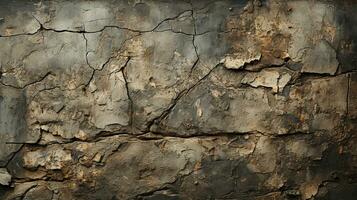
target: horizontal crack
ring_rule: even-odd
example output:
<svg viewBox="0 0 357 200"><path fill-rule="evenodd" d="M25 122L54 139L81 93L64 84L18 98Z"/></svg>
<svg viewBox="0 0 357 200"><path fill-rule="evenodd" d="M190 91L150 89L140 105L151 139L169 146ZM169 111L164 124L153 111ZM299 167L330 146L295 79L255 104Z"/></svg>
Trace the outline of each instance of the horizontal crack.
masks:
<svg viewBox="0 0 357 200"><path fill-rule="evenodd" d="M51 72L47 72L44 76L39 79L32 82L30 82L26 84L23 86L17 86L9 84L3 83L1 80L0 83L1 85L17 89L24 89L30 86L31 85L38 83L42 81L47 77L50 75L54 76Z"/></svg>

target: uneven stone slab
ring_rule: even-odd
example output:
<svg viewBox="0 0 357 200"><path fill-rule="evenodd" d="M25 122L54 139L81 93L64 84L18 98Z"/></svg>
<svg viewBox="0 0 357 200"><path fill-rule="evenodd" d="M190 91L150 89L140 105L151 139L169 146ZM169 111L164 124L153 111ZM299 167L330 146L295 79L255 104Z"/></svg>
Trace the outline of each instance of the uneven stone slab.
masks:
<svg viewBox="0 0 357 200"><path fill-rule="evenodd" d="M71 1L67 0L45 1L2 0L0 7L0 199L52 200L142 199L174 199L311 200L339 199L354 200L356 195L357 172L356 73L357 60L356 1L336 1L226 0L147 0L143 1L121 0Z"/></svg>
<svg viewBox="0 0 357 200"><path fill-rule="evenodd" d="M243 133L258 132L270 134L284 134L296 132L312 132L316 130L332 130L337 127L345 115L347 107L347 91L348 77L341 75L342 76L308 82L304 85L291 87L291 89L288 97L272 94L268 91L262 88L254 89L250 88L240 89L225 89L218 80L212 78L203 83L198 86L180 100L168 115L154 127L150 130L165 134L188 136L191 135L229 133ZM334 86L341 88L335 91ZM246 81L243 77L242 82ZM216 75L212 73L212 77Z"/></svg>
<svg viewBox="0 0 357 200"><path fill-rule="evenodd" d="M26 115L26 98L23 91L21 90L0 86L0 149L1 147L0 156L0 166L5 166L15 152L21 147L21 143L25 142L32 143L36 143L41 135L37 134L31 134L27 132Z"/></svg>
<svg viewBox="0 0 357 200"><path fill-rule="evenodd" d="M336 156L339 150L322 132L314 135L299 135L295 137L272 138L258 134L239 136L230 135L214 137L179 138L167 137L159 139L143 140L126 136L111 136L97 142L74 142L70 144L54 145L39 148L36 152L42 152L48 155L54 152L71 152L72 160L62 160L58 157L33 157L32 162L42 162L43 158L48 158L45 165L39 167L37 171L28 170L26 162L21 161L27 158L29 149L25 148L20 153L9 165L15 177L19 178L24 175L29 178L38 179L35 175L42 171L54 181L32 181L36 188L26 193L29 197L40 195L41 191L53 191L54 195L60 198L94 198L119 198L123 199L148 198L165 198L182 197L202 199L208 196L219 198L248 198L259 199L260 193L267 194L280 189L285 185L289 184L301 186L297 192L305 198L317 194L319 185L325 180L329 180L329 174L333 172L340 173L351 165L348 154L340 157ZM293 195L295 190L279 193L279 197ZM57 166L61 163L61 168L56 169L47 166ZM309 175L313 177L307 181L303 176ZM335 163L330 163L332 158L337 159ZM309 169L302 167L309 165Z"/></svg>

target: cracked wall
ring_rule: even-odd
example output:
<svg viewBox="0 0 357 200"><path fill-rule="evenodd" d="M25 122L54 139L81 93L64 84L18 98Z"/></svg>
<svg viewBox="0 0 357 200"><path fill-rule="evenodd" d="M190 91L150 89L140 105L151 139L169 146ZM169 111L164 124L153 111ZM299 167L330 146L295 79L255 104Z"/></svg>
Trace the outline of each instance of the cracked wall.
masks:
<svg viewBox="0 0 357 200"><path fill-rule="evenodd" d="M357 2L350 0L343 1L273 0L149 0L41 1L1 0L0 8L0 199L52 200L85 199L218 199L271 200L284 199L321 200L328 199L354 200L357 193L357 27Z"/></svg>

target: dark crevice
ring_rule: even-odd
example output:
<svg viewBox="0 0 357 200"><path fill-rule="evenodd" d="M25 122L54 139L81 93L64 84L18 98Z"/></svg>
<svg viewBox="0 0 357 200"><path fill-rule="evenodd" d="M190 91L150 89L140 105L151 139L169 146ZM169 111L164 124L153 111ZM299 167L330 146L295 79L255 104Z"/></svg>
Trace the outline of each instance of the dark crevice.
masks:
<svg viewBox="0 0 357 200"><path fill-rule="evenodd" d="M192 66L190 70L190 77L192 74L194 69L195 69L199 62L200 58L199 58L197 53L197 58Z"/></svg>
<svg viewBox="0 0 357 200"><path fill-rule="evenodd" d="M90 64L88 59L88 55L90 52L88 50L88 40L85 35L84 33L82 34L85 41L86 55L85 54L86 60L86 62L89 67L93 70L95 70L95 68L93 68Z"/></svg>
<svg viewBox="0 0 357 200"><path fill-rule="evenodd" d="M23 200L26 196L27 193L38 186L36 183L35 185L33 185L26 190L24 192L20 197L21 200Z"/></svg>
<svg viewBox="0 0 357 200"><path fill-rule="evenodd" d="M13 152L11 156L7 161L7 163L3 166L6 168L7 168L9 164L21 150L24 148L25 144L21 144L21 145L17 151Z"/></svg>
<svg viewBox="0 0 357 200"><path fill-rule="evenodd" d="M228 132L217 131L203 132L202 131L198 133L186 135L179 135L175 133L165 132L160 132L152 131L151 133L155 134L155 135L163 137L160 139L169 138L177 138L184 139L197 138L201 138L214 137L212 138L219 137L228 137L249 135L266 135L263 133L258 131L240 132L236 131ZM141 139L145 139L145 137L141 137Z"/></svg>
<svg viewBox="0 0 357 200"><path fill-rule="evenodd" d="M49 146L59 144L70 144L76 142L90 143L94 143L110 138L118 136L122 136L127 138L145 141L156 140L163 140L172 138L181 139L204 138L234 137L241 136L251 135L264 136L277 139L281 138L292 137L306 136L314 134L314 132L294 132L287 134L283 134L279 135L275 134L270 135L256 130L245 132L231 131L233 132L219 131L201 132L194 134L183 135L179 135L175 133L165 132L166 133L153 131L140 134L133 134L127 131L121 132L103 131L91 138L83 140L76 138L65 139L61 142L54 142L46 144L32 143L23 143L19 142L10 144L22 144L19 150L15 152L9 160L8 163L10 163L15 156L25 145L36 146Z"/></svg>
<svg viewBox="0 0 357 200"><path fill-rule="evenodd" d="M240 87L238 88L243 88L241 89L245 88L260 89L258 88L262 89L267 90L265 91L270 92L273 88L271 87L262 85L254 86L249 83L241 83Z"/></svg>
<svg viewBox="0 0 357 200"><path fill-rule="evenodd" d="M91 70L91 75L88 81L86 81L88 82L84 84L84 88L87 88L90 84L94 77L96 70L96 69L91 66L88 59L88 55L90 52L88 50L88 40L85 35L84 33L82 34L85 41L86 54L85 57L87 65L91 68L92 72Z"/></svg>
<svg viewBox="0 0 357 200"><path fill-rule="evenodd" d="M43 31L51 31L59 33L74 33L81 34L98 33L102 32L107 29L110 28L115 28L121 30L125 30L136 33L143 34L141 33L160 32L164 32L169 31L174 33L187 35L192 36L203 35L211 31L206 31L201 33L197 33L196 28L194 23L194 34L186 33L181 31L177 31L172 29L167 29L158 31L157 29L165 22L174 20L178 19L182 15L187 12L191 12L192 14L192 18L194 18L193 14L194 10L191 1L190 3L192 7L193 8L189 10L185 10L181 12L175 16L167 18L159 22L156 26L151 29L147 30L132 29L130 28L111 25L107 25L102 27L101 29L94 31L77 30L57 29L45 27L33 14L32 17L37 21L40 26L36 31L29 33L22 33L10 35L0 35L0 37L6 38L9 37L26 36L35 35L40 32ZM196 10L197 11L204 9L210 3L205 6Z"/></svg>
<svg viewBox="0 0 357 200"><path fill-rule="evenodd" d="M285 87L289 86L293 86L303 84L310 81L322 79L328 78L332 78L342 76L347 76L351 73L357 72L357 71L353 70L351 71L349 71L334 75L326 74L313 73L309 73L303 72L304 73L299 73L299 75L296 79L289 82Z"/></svg>
<svg viewBox="0 0 357 200"><path fill-rule="evenodd" d="M40 82L47 78L49 75L56 76L54 75L50 72L47 72L46 74L39 79L25 84L24 86L17 86L9 84L3 83L1 80L0 83L1 85L17 89L24 89L32 85Z"/></svg>
<svg viewBox="0 0 357 200"><path fill-rule="evenodd" d="M116 58L117 56L114 55L109 57L98 69L93 67L90 63L88 59L88 54L93 51L88 51L88 39L83 32L83 38L85 39L86 45L86 53L85 58L86 56L86 62L88 66L92 69L92 72L90 77L88 81L84 85L80 85L79 87L84 86L84 88L87 88L90 84L94 78L96 72L98 71L102 71L104 70L106 65L108 65L112 59ZM120 52L122 51L124 46L126 42L136 37L140 36L140 33L139 35L135 35L126 39L122 42L120 47L118 51L118 55L120 56ZM108 74L111 74L117 72L115 71L112 72ZM126 66L127 62L126 64L123 66ZM129 60L125 61L128 62L128 61ZM128 56L123 56L126 57ZM122 68L119 70L120 71Z"/></svg>
<svg viewBox="0 0 357 200"><path fill-rule="evenodd" d="M172 110L176 105L179 100L184 96L186 95L196 87L203 81L217 68L222 64L220 63L215 66L204 76L195 83L188 88L183 90L178 93L176 97L172 100L170 106L163 111L159 116L150 121L147 129L146 132L148 132L150 131L152 126L156 124L160 124L160 123Z"/></svg>
<svg viewBox="0 0 357 200"><path fill-rule="evenodd" d="M283 134L280 134L272 135L272 137L277 138L293 137L298 136L296 137L301 136L305 136L314 134L314 132L310 132L294 131L296 132L291 132Z"/></svg>
<svg viewBox="0 0 357 200"><path fill-rule="evenodd" d="M187 12L191 12L191 10L185 10L181 12L177 15L173 17L167 18L160 22L152 29L148 31L141 31L144 32L154 32L158 27L159 29L160 25L167 21L175 20L177 19L182 15Z"/></svg>
<svg viewBox="0 0 357 200"><path fill-rule="evenodd" d="M279 62L257 59L239 69L227 69L215 61L206 68L205 61L218 58L217 52L225 54L226 49L221 48L216 36L205 38L209 40L202 47L200 35L212 32L197 33L202 26L212 26L217 19L211 18L224 16L226 20L220 26L230 23L226 13L236 8L229 2L220 2L205 12L206 16L197 16L196 9L203 9L215 1L200 3L201 8L194 8L193 0L183 0L191 5L191 9L162 20L162 16L146 30L140 30L117 26L101 26L95 31L77 30L60 30L46 27L34 17L41 27L34 32L1 37L13 37L40 34L68 33L68 36L80 36L69 34L82 34L85 41L85 53L82 39L80 37L80 72L84 68L85 73L75 89L84 89L69 93L59 92L72 90L59 85L52 85L52 77L45 78L50 75L58 75L57 71L49 72L44 76L45 71L26 83L12 82L0 77L0 85L22 90L41 81L25 94L26 98L39 100L38 105L30 105L24 109L44 114L39 116L29 115L26 123L40 129L40 137L34 142L4 142L6 146L14 145L15 151L8 154L4 162L6 168L10 168L13 175L10 185L22 188L15 198L25 199L43 192L40 187L44 186L53 192L48 196L54 199L65 197L105 198L107 192L113 200L127 196L137 199L147 199L197 197L209 199L254 199L275 198L298 199L310 192L304 190L307 173L309 182L321 177L315 185L306 185L317 191L310 199L318 198L323 189L330 192L326 185L335 180L326 180L326 176L335 169L331 163L342 159L330 159L327 167L321 164L325 158L319 158L319 154L326 154L327 158L345 157L352 145L353 134L348 134L354 122L348 115L352 113L353 89L353 70L332 75L326 74L301 72L301 63L296 63L288 58ZM44 155L27 155L31 162L42 162L35 159L44 159L51 164L63 161L56 158L58 146L69 152L72 159L58 170L53 170L45 165L37 168L22 167L23 153L40 150ZM344 91L342 97L343 117L338 112L335 118L333 99L338 93L330 92L325 83L317 84L318 89L306 87L314 80L330 80L338 77L344 83L335 87ZM262 71L271 68L279 73L271 82L277 83L278 93L288 94L281 98L266 85L254 87L252 83ZM66 109L57 117L47 116L46 109L52 110L52 102L65 97ZM110 119L112 114L125 119L125 126L120 122L101 127L97 126L95 117L106 116L97 121ZM193 21L193 34L189 23L189 31L175 30L172 20L186 20ZM152 91L147 81L152 74L159 76L167 75L169 81L155 82ZM324 121L322 123L331 123L335 128L331 130L310 127L322 117ZM135 57L137 51L141 53L139 57L145 70L138 69L133 73ZM142 113L145 123L144 128L137 132L136 115ZM189 41L175 46L174 41L167 42L167 34ZM143 80L144 87L138 91L133 90L135 78ZM284 73L291 75L284 92L278 86L284 81ZM253 14L242 26L257 27ZM132 38L141 36L146 33L151 35L126 46ZM173 55L165 52L167 43L177 48ZM93 102L110 112L95 113L100 109L90 107ZM238 35L229 45L241 45L243 49L246 42L240 43ZM336 154L327 153L325 149L336 143ZM159 90L160 99L152 104L149 99ZM253 75L252 82L241 83L246 74ZM108 34L109 43L107 47L106 31L118 31L120 36ZM204 100L197 103L197 113L189 104L194 102L197 98ZM104 39L104 45L92 45L92 35L96 41ZM121 87L109 87L104 79L109 79ZM96 92L90 90L103 77L103 81ZM189 49L190 55L184 54L177 57L175 53L181 53L181 49ZM349 167L336 168L339 173L346 169L346 174L350 173ZM135 104L139 98L146 98L139 107ZM274 12L275 7L267 5L267 13ZM305 87L292 89L296 94L290 93L290 86L301 86ZM288 130L286 134L278 134L280 127ZM333 97L326 104L320 97ZM263 169L273 162L273 171ZM72 122L78 120L79 127L72 127ZM237 14L233 20L246 20ZM45 92L56 88L48 98ZM165 35L158 40L150 41L158 35ZM349 135L342 144L340 136ZM62 172L58 181L54 172ZM171 84L176 74L179 74L176 82ZM89 98L98 96L104 101ZM237 27L222 33L236 31ZM48 129L40 126L49 123ZM86 133L72 134L78 130ZM70 129L67 134L59 133ZM87 156L89 163L83 163ZM250 35L259 37L257 32ZM207 60L203 59L207 50ZM353 159L348 166L353 167ZM195 20L209 21L199 23ZM216 13L214 9L223 9ZM164 69L170 73L161 73ZM170 69L176 72L172 76ZM144 12L140 17L147 17ZM98 154L101 159L95 159ZM340 125L334 126L335 121Z"/></svg>
<svg viewBox="0 0 357 200"><path fill-rule="evenodd" d="M83 85L85 87L83 88L87 88L90 84L94 78L96 70L93 69L91 72L91 75L88 81L86 81L88 82ZM82 86L82 85L81 85L76 88L76 89Z"/></svg>
<svg viewBox="0 0 357 200"><path fill-rule="evenodd" d="M130 93L129 86L127 71L126 67L127 67L131 59L131 57L129 56L126 61L124 65L125 66L122 66L121 70L125 83L126 91L129 102L130 103L129 108L129 125L131 128L132 130L133 122L134 104L133 100Z"/></svg>
<svg viewBox="0 0 357 200"><path fill-rule="evenodd" d="M190 76L197 65L200 59L199 53L198 52L198 48L196 44L195 43L195 38L197 34L196 19L194 15L195 14L194 11L192 2L190 2L192 10L191 12L192 22L193 20L193 25L194 35L192 35L192 44L194 48L197 59L194 64L191 68L190 71Z"/></svg>
<svg viewBox="0 0 357 200"><path fill-rule="evenodd" d="M104 26L100 29L95 31L75 30L58 29L48 28L43 25L34 15L32 15L34 19L38 22L40 26L35 32L29 33L22 33L11 35L0 35L0 37L14 37L19 36L34 35L41 31L42 30L47 31L51 31L59 33L67 32L70 33L77 33L81 34L88 33L99 33L104 31L105 29L110 28L114 28L122 30L125 30L136 33L145 33L154 32L158 29L160 25L167 21L174 20L178 18L183 14L186 12L191 12L191 10L184 10L177 15L172 17L167 18L161 21L155 26L152 29L146 30L131 29L131 28L109 25ZM184 33L182 32L176 32L179 33Z"/></svg>
<svg viewBox="0 0 357 200"><path fill-rule="evenodd" d="M144 197L148 197L154 195L156 192L163 191L170 189L171 188L168 188L164 183L164 186L160 187L161 188L154 189L150 191L136 195L135 198L136 199L142 199Z"/></svg>

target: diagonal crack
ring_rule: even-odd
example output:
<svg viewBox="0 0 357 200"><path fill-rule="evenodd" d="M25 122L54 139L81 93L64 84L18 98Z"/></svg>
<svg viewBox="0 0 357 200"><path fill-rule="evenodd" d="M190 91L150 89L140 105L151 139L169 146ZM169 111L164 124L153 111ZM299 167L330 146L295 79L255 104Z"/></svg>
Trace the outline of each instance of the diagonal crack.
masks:
<svg viewBox="0 0 357 200"><path fill-rule="evenodd" d="M152 32L158 29L162 23L163 24L165 22L175 20L179 18L185 13L188 12L192 12L192 10L185 10L181 12L177 15L173 17L167 18L158 23L154 28L149 31L144 31L147 32Z"/></svg>
<svg viewBox="0 0 357 200"><path fill-rule="evenodd" d="M130 94L129 88L129 84L128 79L127 72L126 68L131 59L130 55L127 59L126 63L122 67L120 71L121 71L125 82L125 85L128 98L130 103L129 110L129 125L132 129L133 123L133 115L134 111L133 109L134 105L133 100Z"/></svg>
<svg viewBox="0 0 357 200"><path fill-rule="evenodd" d="M199 80L189 87L179 92L176 97L172 100L172 102L169 107L164 110L160 115L149 122L147 127L146 133L150 131L153 125L154 126L156 124L160 124L163 119L171 112L176 105L179 100L183 97L189 93L199 85L207 78L208 78L211 73L222 64L220 63L219 63L213 67L206 75L199 79Z"/></svg>
<svg viewBox="0 0 357 200"><path fill-rule="evenodd" d="M93 51L89 51L88 48L88 39L85 35L85 33L82 33L84 39L86 43L86 53L85 58L86 56L86 62L88 66L92 69L92 72L90 77L88 81L83 85L78 86L77 88L81 86L88 87L90 83L91 83L94 78L96 72L99 71L103 71L106 65L113 59L117 57L117 55L110 56L103 64L102 63L99 69L92 67L88 59L88 54ZM129 37L122 42L120 47L118 51L119 54L123 49L124 46L126 42L136 37L140 36L140 33L139 35L135 35L131 37ZM109 74L111 74L117 71L114 71Z"/></svg>
<svg viewBox="0 0 357 200"><path fill-rule="evenodd" d="M24 194L21 194L20 198L21 200L25 199L26 196L29 191L30 193L30 191L38 186L39 185L35 184L31 186L22 193Z"/></svg>
<svg viewBox="0 0 357 200"><path fill-rule="evenodd" d="M10 158L9 158L4 166L0 166L0 167L4 167L7 168L10 163L20 151L24 148L25 144L18 144L21 145L16 151L11 154ZM4 143L7 144L9 143Z"/></svg>

